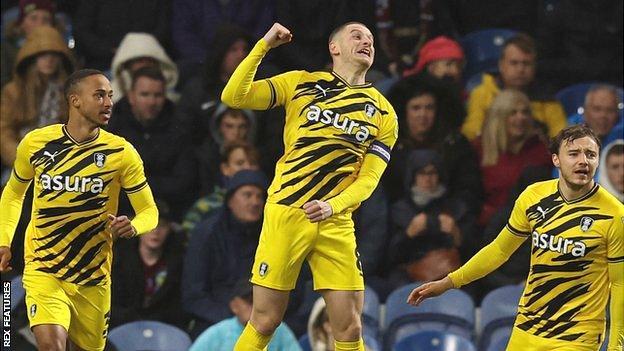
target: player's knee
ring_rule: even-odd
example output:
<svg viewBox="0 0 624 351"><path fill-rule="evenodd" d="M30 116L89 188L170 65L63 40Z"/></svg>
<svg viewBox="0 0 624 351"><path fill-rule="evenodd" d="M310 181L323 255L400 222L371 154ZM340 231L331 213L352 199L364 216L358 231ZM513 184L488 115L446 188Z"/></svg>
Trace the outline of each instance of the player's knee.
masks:
<svg viewBox="0 0 624 351"><path fill-rule="evenodd" d="M359 315L355 314L354 313L353 317L336 326L335 329L337 330L332 330L334 335L337 340L345 341L349 341L358 340L361 335L362 331L362 325L361 320Z"/></svg>
<svg viewBox="0 0 624 351"><path fill-rule="evenodd" d="M256 313L252 315L252 324L258 333L265 335L270 335L274 333L274 332L280 324L282 320L278 317L267 313L261 314L263 313Z"/></svg>

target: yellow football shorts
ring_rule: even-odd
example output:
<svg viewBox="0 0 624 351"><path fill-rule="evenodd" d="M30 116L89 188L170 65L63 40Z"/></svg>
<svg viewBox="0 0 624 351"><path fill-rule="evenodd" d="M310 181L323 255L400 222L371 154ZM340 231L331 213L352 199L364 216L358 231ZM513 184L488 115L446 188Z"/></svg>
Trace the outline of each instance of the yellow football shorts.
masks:
<svg viewBox="0 0 624 351"><path fill-rule="evenodd" d="M99 286L84 286L63 281L50 274L31 269L26 269L22 279L26 294L26 306L31 329L32 327L43 324L54 324L63 326L67 331L72 342L81 348L88 351L104 350L106 342L110 313L110 284Z"/></svg>
<svg viewBox="0 0 624 351"><path fill-rule="evenodd" d="M509 351L599 351L601 344L590 344L579 342L560 340L553 338L545 338L533 335L521 329L514 327L506 350Z"/></svg>
<svg viewBox="0 0 624 351"><path fill-rule="evenodd" d="M293 290L303 262L306 258L313 274L314 289L347 290L364 290L363 274L356 247L354 225L350 213L335 214L327 219L313 224L305 217L304 209L275 204L267 203L264 210L264 220L253 267L251 283L278 290Z"/></svg>

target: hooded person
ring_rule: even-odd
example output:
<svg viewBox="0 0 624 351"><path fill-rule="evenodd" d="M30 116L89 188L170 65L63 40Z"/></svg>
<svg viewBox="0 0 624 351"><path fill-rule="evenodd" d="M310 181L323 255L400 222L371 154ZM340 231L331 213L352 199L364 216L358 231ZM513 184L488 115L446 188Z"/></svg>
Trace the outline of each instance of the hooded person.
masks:
<svg viewBox="0 0 624 351"><path fill-rule="evenodd" d="M36 28L40 26L55 26L60 32L64 31L60 22L55 21L55 12L56 8L55 3L51 0L20 0L18 6L18 17L13 21L8 22L2 34L3 41L0 48L1 64L0 74L1 78L1 86L3 86L11 80L18 51L23 45L27 36Z"/></svg>
<svg viewBox="0 0 624 351"><path fill-rule="evenodd" d="M246 142L252 145L254 144L256 133L256 117L253 111L247 110L233 109L224 104L219 104L214 113L210 118L210 136L204 139L203 143L197 149L196 155L198 160L199 174L202 194L211 192L215 184L219 183L219 164L224 150L227 145L238 142Z"/></svg>
<svg viewBox="0 0 624 351"><path fill-rule="evenodd" d="M133 73L139 69L146 66L155 66L159 67L166 81L167 97L175 103L178 99L178 94L174 91L178 80L178 69L176 65L167 54L161 45L153 35L146 33L128 33L121 41L112 62L111 68L113 95L114 102L119 101L131 88Z"/></svg>
<svg viewBox="0 0 624 351"><path fill-rule="evenodd" d="M624 139L617 139L604 147L601 152L601 156L599 170L599 178L598 183L621 202L624 203Z"/></svg>
<svg viewBox="0 0 624 351"><path fill-rule="evenodd" d="M192 127L187 129L193 131L190 136L193 143L198 145L202 143L209 134L211 119L220 104L220 95L227 81L235 69L249 51L251 41L246 32L240 27L228 24L220 26L212 44L213 50L209 50L204 65L203 74L189 79L184 86L178 106L178 112L177 117L182 125Z"/></svg>
<svg viewBox="0 0 624 351"><path fill-rule="evenodd" d="M13 79L2 89L1 100L2 108L0 114L0 138L2 142L0 148L0 153L3 165L11 167L15 159L17 146L26 133L36 128L65 121L67 117L67 105L63 92L63 85L66 78L74 70L74 57L60 34L54 27L42 26L32 30L17 55Z"/></svg>

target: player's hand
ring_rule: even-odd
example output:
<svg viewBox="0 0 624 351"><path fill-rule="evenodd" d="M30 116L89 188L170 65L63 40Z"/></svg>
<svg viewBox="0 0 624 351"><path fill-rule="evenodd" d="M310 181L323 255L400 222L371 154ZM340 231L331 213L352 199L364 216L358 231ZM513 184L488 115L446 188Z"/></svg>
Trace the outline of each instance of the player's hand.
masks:
<svg viewBox="0 0 624 351"><path fill-rule="evenodd" d="M275 48L281 45L289 42L292 40L292 36L291 32L287 28L276 22L273 25L265 35L263 38L270 48Z"/></svg>
<svg viewBox="0 0 624 351"><path fill-rule="evenodd" d="M109 223L109 228L113 234L113 238L116 239L119 237L127 238L131 238L137 234L136 229L132 226L130 221L127 216L124 215L117 217L111 214L108 215Z"/></svg>
<svg viewBox="0 0 624 351"><path fill-rule="evenodd" d="M448 276L443 279L423 284L413 290L410 294L407 299L407 303L412 305L417 306L426 298L438 296L450 289L454 287L451 280Z"/></svg>
<svg viewBox="0 0 624 351"><path fill-rule="evenodd" d="M330 204L326 202L318 200L313 200L304 204L303 208L307 218L313 223L315 222L319 222L328 218L333 215L333 210Z"/></svg>
<svg viewBox="0 0 624 351"><path fill-rule="evenodd" d="M13 267L9 266L12 255L9 247L5 246L0 246L0 272L3 273L9 272L12 268Z"/></svg>

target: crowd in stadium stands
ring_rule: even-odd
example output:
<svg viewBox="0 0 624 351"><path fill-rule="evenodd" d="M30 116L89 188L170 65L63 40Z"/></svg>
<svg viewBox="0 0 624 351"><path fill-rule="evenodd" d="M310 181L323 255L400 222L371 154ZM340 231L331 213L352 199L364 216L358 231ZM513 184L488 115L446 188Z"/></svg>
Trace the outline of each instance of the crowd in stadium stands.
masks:
<svg viewBox="0 0 624 351"><path fill-rule="evenodd" d="M159 320L179 327L198 340L192 349L213 349L212 345L233 345L250 315L251 289L247 283L261 227L266 191L283 148L284 110L250 111L230 108L220 101L221 91L236 68L263 33L276 21L291 29L294 41L271 52L259 68L257 79L292 70L332 70L326 42L332 29L349 20L365 23L375 35L376 61L367 78L394 104L401 130L387 169L377 190L353 215L365 282L384 300L393 290L410 282L438 279L455 269L496 236L506 222L517 196L531 183L555 176L547 140L568 124L587 123L602 140L601 164L595 180L624 203L624 117L622 101L623 1L533 0L529 1L389 0L350 1L344 0L138 0L132 1L2 0L2 10L0 150L2 184L8 179L18 144L29 130L65 120L67 108L61 89L65 78L78 67L104 70L114 86L114 110L108 130L130 141L143 159L146 175L160 210L159 227L142 237L115 242L111 328L135 320ZM324 350L332 335L322 304L306 301L311 274L303 269L284 321L268 350L300 349L280 347L307 333L313 350ZM493 288L522 282L527 272L530 245L524 245L496 272L464 289L478 301ZM495 60L478 62L466 39L471 33L494 28L508 30L495 39ZM577 110L564 109L558 93L570 85L591 82ZM25 205L13 245L15 274L20 273L24 229L31 209ZM131 212L128 200L122 195L119 214Z"/></svg>

